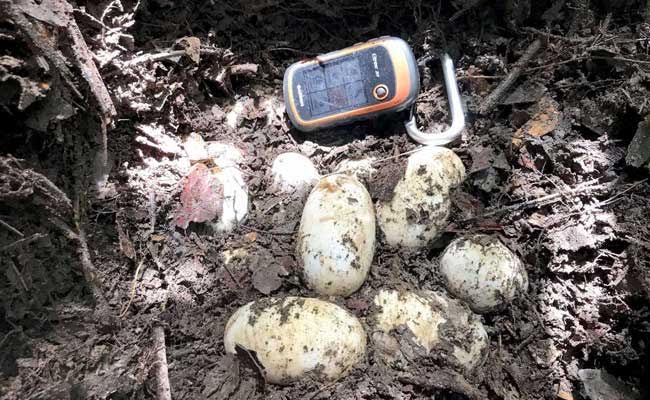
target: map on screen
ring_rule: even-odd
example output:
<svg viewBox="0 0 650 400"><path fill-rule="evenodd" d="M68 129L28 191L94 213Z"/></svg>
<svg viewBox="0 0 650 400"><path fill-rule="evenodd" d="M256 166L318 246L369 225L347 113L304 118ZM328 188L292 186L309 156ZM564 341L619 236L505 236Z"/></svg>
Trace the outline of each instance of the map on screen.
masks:
<svg viewBox="0 0 650 400"><path fill-rule="evenodd" d="M353 56L334 62L316 66L312 69L304 71L304 81L308 83L306 96L311 107L311 112L313 116L321 115L340 110L348 107L364 105L368 103L358 57Z"/></svg>

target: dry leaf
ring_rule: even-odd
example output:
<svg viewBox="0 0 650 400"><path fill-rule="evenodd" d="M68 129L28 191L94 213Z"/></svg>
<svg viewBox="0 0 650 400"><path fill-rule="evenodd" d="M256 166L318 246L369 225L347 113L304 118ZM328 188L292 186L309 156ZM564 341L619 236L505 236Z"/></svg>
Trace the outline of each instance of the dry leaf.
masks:
<svg viewBox="0 0 650 400"><path fill-rule="evenodd" d="M519 148L523 141L524 136L527 135L537 137L541 137L553 131L559 124L561 115L556 102L548 97L543 97L539 102L537 106L537 111L530 120L526 122L523 126L516 131L513 136L512 143L515 148Z"/></svg>
<svg viewBox="0 0 650 400"><path fill-rule="evenodd" d="M150 240L154 242L157 242L164 241L166 237L163 235L157 234L153 234L150 236Z"/></svg>
<svg viewBox="0 0 650 400"><path fill-rule="evenodd" d="M132 260L135 260L136 253L133 245L128 235L123 228L119 218L116 221L116 229L118 234L119 246L121 252L127 257Z"/></svg>
<svg viewBox="0 0 650 400"><path fill-rule="evenodd" d="M186 55L196 64L199 64L200 58L200 49L201 43L199 38L195 37L184 37L176 41L176 46L184 50Z"/></svg>
<svg viewBox="0 0 650 400"><path fill-rule="evenodd" d="M280 288L283 282L283 278L281 277L288 275L288 271L281 265L275 263L271 263L265 266L260 266L253 272L252 281L253 287L262 293L266 295Z"/></svg>
<svg viewBox="0 0 650 400"><path fill-rule="evenodd" d="M252 242L256 241L257 239L257 233L255 232L250 232L244 235L244 237L248 240Z"/></svg>
<svg viewBox="0 0 650 400"><path fill-rule="evenodd" d="M211 221L221 212L223 204L223 186L216 176L214 172L200 162L193 166L188 175L184 180L182 192L180 198L182 207L177 212L174 222L176 226L186 229L190 222L200 222Z"/></svg>

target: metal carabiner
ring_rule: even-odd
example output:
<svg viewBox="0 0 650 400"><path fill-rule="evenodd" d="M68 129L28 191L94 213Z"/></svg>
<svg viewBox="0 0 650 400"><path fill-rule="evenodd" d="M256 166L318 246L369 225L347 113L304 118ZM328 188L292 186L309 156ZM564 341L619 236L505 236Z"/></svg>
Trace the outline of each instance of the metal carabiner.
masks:
<svg viewBox="0 0 650 400"><path fill-rule="evenodd" d="M415 114L412 110L410 118L405 124L405 128L409 136L419 143L426 145L431 145L444 146L454 141L459 138L465 125L465 117L462 105L453 63L450 57L446 53L442 53L441 59L446 90L447 92L451 116L451 124L447 130L435 132L422 132L417 126Z"/></svg>

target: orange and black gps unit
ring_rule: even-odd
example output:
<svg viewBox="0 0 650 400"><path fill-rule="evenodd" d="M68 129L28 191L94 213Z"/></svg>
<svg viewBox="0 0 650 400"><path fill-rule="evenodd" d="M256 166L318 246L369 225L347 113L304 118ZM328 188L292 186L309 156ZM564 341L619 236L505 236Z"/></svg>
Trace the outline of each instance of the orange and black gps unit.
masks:
<svg viewBox="0 0 650 400"><path fill-rule="evenodd" d="M311 131L364 119L391 112L401 111L411 106L417 97L419 90L419 75L416 60L408 44L401 39L393 37L383 37L292 64L285 72L283 84L284 97L287 113L294 126L301 131Z"/></svg>

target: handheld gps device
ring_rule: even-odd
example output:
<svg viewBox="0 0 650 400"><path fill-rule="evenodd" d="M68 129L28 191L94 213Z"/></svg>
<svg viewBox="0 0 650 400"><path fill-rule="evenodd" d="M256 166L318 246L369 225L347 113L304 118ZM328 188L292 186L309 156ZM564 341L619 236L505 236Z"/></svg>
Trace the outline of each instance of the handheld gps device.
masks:
<svg viewBox="0 0 650 400"><path fill-rule="evenodd" d="M445 131L423 132L418 128L412 106L419 92L419 75L416 60L408 44L400 38L386 36L292 64L285 72L283 83L284 100L288 116L297 129L307 132L370 118L382 114L401 111L411 107L411 115L404 125L409 136L419 143L427 145L446 145L459 138L465 125L465 118L457 83L453 63L448 55L443 53L441 57L445 86L450 108L451 124Z"/></svg>
<svg viewBox="0 0 650 400"><path fill-rule="evenodd" d="M382 37L347 48L322 55L310 60L297 62L286 70L283 83L284 96L287 113L294 126L301 131L310 131L347 123L376 116L380 114L404 110L412 105L419 93L419 75L415 58L408 44L401 39L393 37Z"/></svg>

